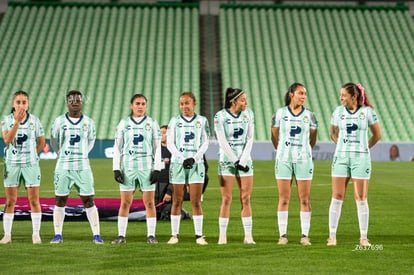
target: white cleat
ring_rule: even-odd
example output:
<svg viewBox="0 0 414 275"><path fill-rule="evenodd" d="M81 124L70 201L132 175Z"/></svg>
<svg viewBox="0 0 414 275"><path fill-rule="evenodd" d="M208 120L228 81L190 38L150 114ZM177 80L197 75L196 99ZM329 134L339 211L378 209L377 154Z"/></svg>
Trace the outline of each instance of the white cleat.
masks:
<svg viewBox="0 0 414 275"><path fill-rule="evenodd" d="M172 236L168 242L166 243L169 244L177 244L179 241L178 236Z"/></svg>
<svg viewBox="0 0 414 275"><path fill-rule="evenodd" d="M368 239L360 239L360 246L365 247L369 247L372 245L370 244Z"/></svg>
<svg viewBox="0 0 414 275"><path fill-rule="evenodd" d="M32 240L33 244L41 244L42 242L40 236L37 234L33 235L32 236Z"/></svg>
<svg viewBox="0 0 414 275"><path fill-rule="evenodd" d="M204 236L200 236L202 237L198 237L196 240L196 243L199 245L208 245L208 241L207 243L206 240L205 241Z"/></svg>
<svg viewBox="0 0 414 275"><path fill-rule="evenodd" d="M336 246L337 244L336 238L328 238L327 242L327 246Z"/></svg>
<svg viewBox="0 0 414 275"><path fill-rule="evenodd" d="M300 242L301 245L306 246L310 246L311 244L310 239L308 237L304 236L305 237L301 237Z"/></svg>
<svg viewBox="0 0 414 275"><path fill-rule="evenodd" d="M244 244L252 245L256 244L253 239L252 237L248 237L244 239Z"/></svg>
<svg viewBox="0 0 414 275"><path fill-rule="evenodd" d="M12 242L11 237L11 235L4 235L4 237L0 240L0 244L8 244Z"/></svg>
<svg viewBox="0 0 414 275"><path fill-rule="evenodd" d="M288 243L288 239L285 237L280 237L278 241L278 245L287 245Z"/></svg>
<svg viewBox="0 0 414 275"><path fill-rule="evenodd" d="M220 235L218 242L219 245L222 245L227 244L227 238L224 236L225 237L221 236Z"/></svg>

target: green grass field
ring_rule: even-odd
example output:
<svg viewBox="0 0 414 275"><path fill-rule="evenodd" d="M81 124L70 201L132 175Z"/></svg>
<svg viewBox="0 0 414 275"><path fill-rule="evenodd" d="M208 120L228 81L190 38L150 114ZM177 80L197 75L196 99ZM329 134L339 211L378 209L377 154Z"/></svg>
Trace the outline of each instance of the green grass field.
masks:
<svg viewBox="0 0 414 275"><path fill-rule="evenodd" d="M374 249L357 250L359 232L352 186L348 190L338 231L338 247L326 247L328 229L328 211L330 200L330 162L322 161L315 162L315 174L312 190L312 218L310 234L312 246L306 247L299 245L300 234L299 211L297 192L293 192L290 206L288 231L289 245L280 247L276 243L278 236L276 214L277 200L277 190L274 179L274 163L270 161L255 161L254 190L252 196L253 220L253 234L257 245L243 245L243 231L240 218L240 204L238 200L238 190L234 189L234 197L228 233L228 245L218 246L218 215L220 204L220 195L217 178L216 161L210 161L210 184L204 196L204 233L209 246L199 246L195 244L192 220L182 220L180 232L180 243L173 246L165 244L170 235L170 222L157 223L157 238L161 243L149 246L146 242L146 226L144 222L129 222L127 234L127 245L115 246L109 243L117 234L117 222L101 222L101 235L106 243L100 246L92 243L89 222L65 222L63 232L65 242L60 245L48 244L53 235L53 222L43 222L41 232L43 245L31 245L31 221L15 221L13 225L13 244L0 246L0 250L3 255L0 260L0 274L48 274L52 273L87 274L143 273L154 274L227 274L300 273L351 273L412 274L414 270L414 216L412 212L414 195L414 162L373 162L373 173L369 193L370 219L369 237ZM119 197L118 184L113 180L111 160L92 160L96 189L96 197ZM55 161L41 161L42 175L41 197L53 197L52 175ZM189 202L184 202L184 209L191 210ZM23 187L19 195L25 195ZM4 197L4 191L0 190L0 196Z"/></svg>

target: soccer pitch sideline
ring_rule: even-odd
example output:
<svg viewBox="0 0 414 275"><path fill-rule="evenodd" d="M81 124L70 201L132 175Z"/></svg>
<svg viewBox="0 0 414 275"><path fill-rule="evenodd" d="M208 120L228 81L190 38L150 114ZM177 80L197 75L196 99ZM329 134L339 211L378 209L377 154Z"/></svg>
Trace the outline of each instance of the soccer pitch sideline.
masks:
<svg viewBox="0 0 414 275"><path fill-rule="evenodd" d="M93 244L88 222L65 222L63 229L64 244L55 245L48 244L53 235L53 225L51 221L43 222L41 230L42 244L34 246L31 242L31 221L15 221L13 225L13 243L0 247L3 256L0 260L0 274L49 274L53 273L72 274L145 274L211 274L348 273L412 274L414 270L414 217L412 213L414 193L414 162L374 162L369 194L370 219L369 238L373 246L369 249L361 249L358 245L359 232L352 185L349 186L338 230L338 246L326 247L328 232L328 211L330 200L330 161L315 161L315 174L311 191L312 215L310 235L312 246L304 247L299 244L300 235L299 210L296 186L293 186L289 214L288 234L289 244L281 247L276 244L278 236L276 213L277 201L277 190L274 178L274 161L254 161L254 186L251 200L253 213L253 234L257 245L244 245L237 188L234 189L232 209L228 231L228 245L218 245L218 215L220 204L220 196L217 177L217 161L209 161L210 182L203 200L204 222L204 233L210 245L200 246L195 244L192 220L181 221L180 242L176 245L165 244L170 236L170 223L166 221L157 222L157 245L146 244L146 226L144 222L129 222L126 244L117 246L109 244L117 235L117 222L101 222L101 234L105 242L104 246ZM97 198L119 197L118 184L113 180L111 160L93 159L91 163L94 173ZM42 176L41 197L53 197L53 185L52 178L55 161L41 161ZM190 203L186 201L182 207L191 212ZM21 187L19 194L24 196L25 190ZM71 197L77 197L73 189ZM3 188L0 194L4 198ZM136 197L141 198L138 191Z"/></svg>

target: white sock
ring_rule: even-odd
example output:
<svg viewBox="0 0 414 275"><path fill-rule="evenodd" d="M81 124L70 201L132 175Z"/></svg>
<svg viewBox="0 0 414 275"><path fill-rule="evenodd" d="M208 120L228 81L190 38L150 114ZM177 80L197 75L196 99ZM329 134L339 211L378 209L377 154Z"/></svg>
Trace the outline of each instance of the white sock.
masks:
<svg viewBox="0 0 414 275"><path fill-rule="evenodd" d="M343 202L342 200L339 200L332 198L329 210L329 237L332 238L336 238L337 226L338 228L339 221L341 214L341 210Z"/></svg>
<svg viewBox="0 0 414 275"><path fill-rule="evenodd" d="M368 228L369 220L369 209L368 205L367 200L363 201L358 201L356 202L357 206L358 219L359 223L360 233L360 238L363 239L367 239Z"/></svg>
<svg viewBox="0 0 414 275"><path fill-rule="evenodd" d="M171 230L172 236L178 236L179 232L181 217L181 215L172 215L170 216L171 222Z"/></svg>
<svg viewBox="0 0 414 275"><path fill-rule="evenodd" d="M150 218L146 218L147 230L147 237L152 236L156 237L155 236L156 226L156 217L152 217Z"/></svg>
<svg viewBox="0 0 414 275"><path fill-rule="evenodd" d="M193 220L195 233L196 236L202 236L203 234L203 215L199 215L197 216L193 216Z"/></svg>
<svg viewBox="0 0 414 275"><path fill-rule="evenodd" d="M3 222L4 234L8 236L11 236L12 226L14 218L14 213L4 213L3 218Z"/></svg>
<svg viewBox="0 0 414 275"><path fill-rule="evenodd" d="M41 223L42 214L41 212L33 213L32 211L31 215L32 225L33 235L39 235L40 231Z"/></svg>
<svg viewBox="0 0 414 275"><path fill-rule="evenodd" d="M301 225L302 235L309 236L310 225L311 219L311 212L304 212L300 211L300 217Z"/></svg>
<svg viewBox="0 0 414 275"><path fill-rule="evenodd" d="M287 234L288 216L288 211L278 211L277 214L278 221L279 233L280 237Z"/></svg>
<svg viewBox="0 0 414 275"><path fill-rule="evenodd" d="M118 216L118 236L121 236L126 237L126 233L128 224L128 217L126 217Z"/></svg>
<svg viewBox="0 0 414 275"><path fill-rule="evenodd" d="M86 208L86 214L91 227L91 229L93 233L93 235L100 235L100 229L99 218L99 214L97 209L95 205L89 208Z"/></svg>
<svg viewBox="0 0 414 275"><path fill-rule="evenodd" d="M225 238L226 238L226 234L228 226L229 220L229 218L225 218L219 217L219 231L220 237Z"/></svg>
<svg viewBox="0 0 414 275"><path fill-rule="evenodd" d="M55 235L62 235L63 224L65 217L65 207L60 207L55 205L54 207L53 214L53 220Z"/></svg>
<svg viewBox="0 0 414 275"><path fill-rule="evenodd" d="M243 225L245 238L251 238L252 236L252 216L248 216L250 217L242 217L242 223Z"/></svg>

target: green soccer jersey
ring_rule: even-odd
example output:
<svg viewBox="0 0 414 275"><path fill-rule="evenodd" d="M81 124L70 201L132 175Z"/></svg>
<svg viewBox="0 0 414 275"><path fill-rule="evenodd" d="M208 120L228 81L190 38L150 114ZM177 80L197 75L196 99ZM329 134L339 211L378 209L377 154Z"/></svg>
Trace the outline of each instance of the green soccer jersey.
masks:
<svg viewBox="0 0 414 275"><path fill-rule="evenodd" d="M282 161L296 163L297 161L310 160L312 159L312 149L310 143L310 129L317 129L318 123L316 118L313 112L306 108L303 108L301 112L295 116L288 105L277 110L272 119L272 127L279 128L279 136L276 159Z"/></svg>
<svg viewBox="0 0 414 275"><path fill-rule="evenodd" d="M207 119L203 116L195 114L190 120L187 119L181 115L172 118L168 124L167 135L167 146L172 155L171 159L171 163L178 163L182 164L183 160L189 158L194 158L196 162L203 162L203 154L207 151L208 146L210 131L209 125Z"/></svg>
<svg viewBox="0 0 414 275"><path fill-rule="evenodd" d="M219 161L224 162L234 162L238 160L244 165L249 160L251 160L251 145L249 146L253 141L254 129L254 115L251 109L247 108L245 110L236 115L232 113L227 109L222 109L215 114L214 121L215 133L220 145L219 154Z"/></svg>
<svg viewBox="0 0 414 275"><path fill-rule="evenodd" d="M369 153L368 140L368 132L371 125L379 122L376 112L371 107L365 106L359 108L353 113L343 106L338 106L332 115L331 120L331 125L339 127L339 131L335 154L336 157L351 157Z"/></svg>
<svg viewBox="0 0 414 275"><path fill-rule="evenodd" d="M67 113L56 118L51 129L51 143L52 147L58 154L58 158L56 166L56 170L85 170L90 169L88 154L92 150L96 137L95 123L92 119L82 114L79 119L69 117L68 113Z"/></svg>
<svg viewBox="0 0 414 275"><path fill-rule="evenodd" d="M27 119L19 125L16 135L14 139L11 143L6 146L5 151L5 161L7 165L14 166L18 166L22 167L31 166L38 162L37 145L37 138L45 135L44 130L39 119L35 116L28 113L27 115ZM13 114L8 115L3 117L2 124L2 131L9 131L13 126L15 122Z"/></svg>
<svg viewBox="0 0 414 275"><path fill-rule="evenodd" d="M148 116L145 116L137 120L130 116L121 120L116 128L113 163L113 170L125 170L149 170L153 169L155 160L155 155L160 144L161 136L160 129L157 121Z"/></svg>

